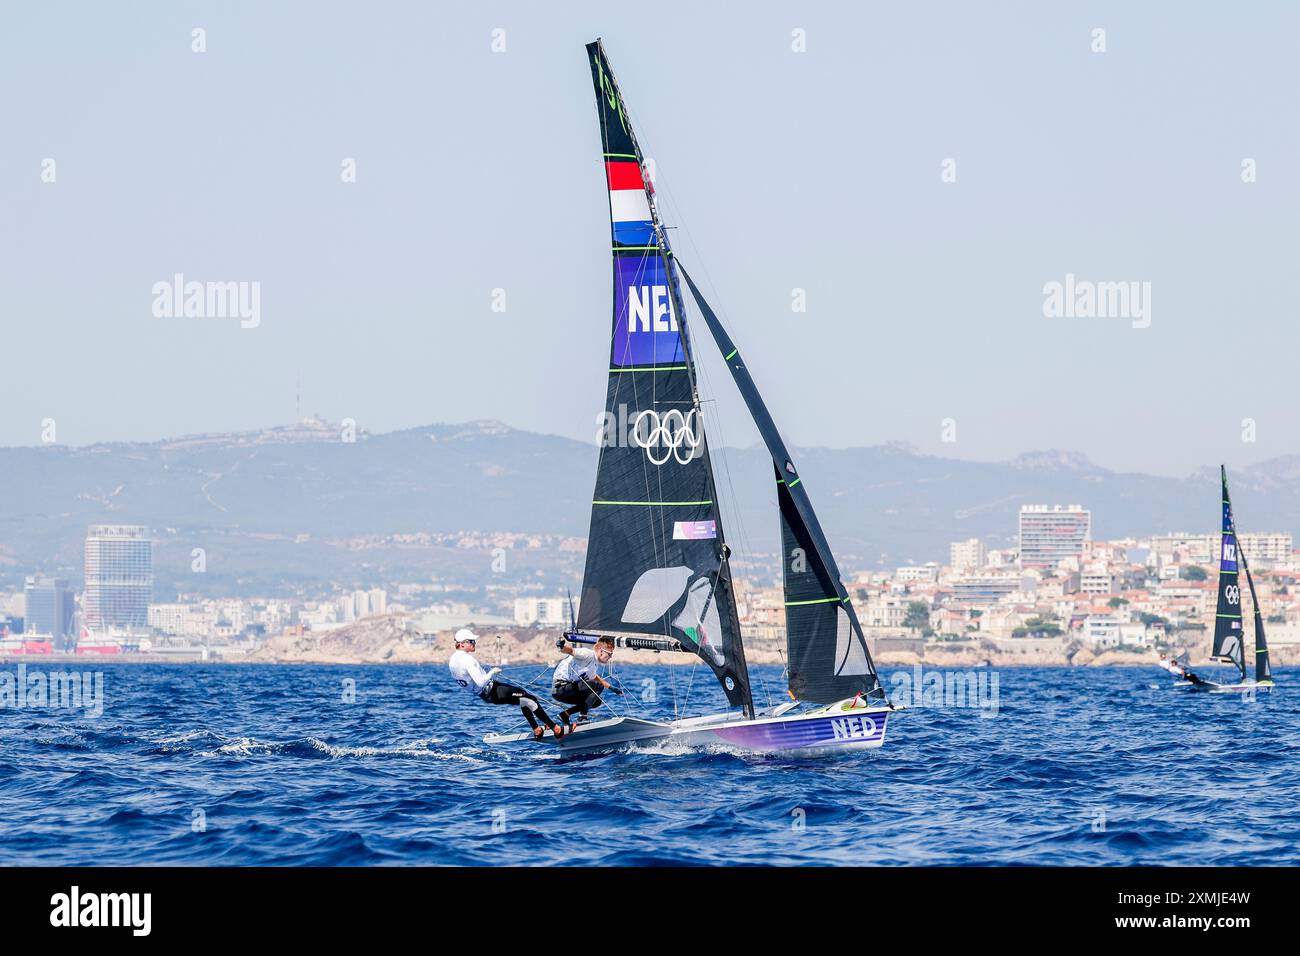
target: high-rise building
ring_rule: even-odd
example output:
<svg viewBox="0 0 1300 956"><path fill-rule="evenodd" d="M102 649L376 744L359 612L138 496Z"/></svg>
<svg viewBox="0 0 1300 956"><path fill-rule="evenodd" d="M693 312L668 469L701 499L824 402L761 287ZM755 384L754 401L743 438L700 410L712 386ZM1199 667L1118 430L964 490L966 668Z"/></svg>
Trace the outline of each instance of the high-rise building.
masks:
<svg viewBox="0 0 1300 956"><path fill-rule="evenodd" d="M65 578L51 578L38 575L26 577L24 592L25 612L24 633L43 636L48 635L56 650L65 650L72 644L75 636L74 622L75 606L74 594Z"/></svg>
<svg viewBox="0 0 1300 956"><path fill-rule="evenodd" d="M1022 569L1037 568L1051 570L1060 561L1070 557L1079 558L1084 551L1084 542L1090 538L1091 522L1090 512L1079 505L1026 505L1021 508L1019 518L1019 560Z"/></svg>
<svg viewBox="0 0 1300 956"><path fill-rule="evenodd" d="M985 547L979 538L971 538L965 541L951 543L950 548L950 567L955 569L978 568L983 566L985 558Z"/></svg>
<svg viewBox="0 0 1300 956"><path fill-rule="evenodd" d="M89 527L85 545L85 591L83 601L83 615L86 629L103 630L115 628L145 628L148 624L148 610L153 588L153 563L152 542L146 527L123 525L95 525Z"/></svg>

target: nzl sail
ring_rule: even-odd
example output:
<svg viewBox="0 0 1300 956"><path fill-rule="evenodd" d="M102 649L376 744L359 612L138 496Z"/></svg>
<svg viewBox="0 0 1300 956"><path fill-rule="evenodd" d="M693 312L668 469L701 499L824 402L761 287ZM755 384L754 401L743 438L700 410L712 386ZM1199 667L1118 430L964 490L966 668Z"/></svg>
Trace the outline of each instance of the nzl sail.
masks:
<svg viewBox="0 0 1300 956"><path fill-rule="evenodd" d="M695 301L721 352L771 455L774 467L783 543L783 566L790 692L796 699L818 703L832 703L858 694L883 699L884 694L868 650L861 627L799 473L734 343L684 267L682 271Z"/></svg>
<svg viewBox="0 0 1300 956"><path fill-rule="evenodd" d="M730 703L752 714L752 700L711 463L701 415L690 344L673 255L656 208L653 185L644 173L643 157L600 40L586 46L595 89L612 226L613 311L607 396L578 623L579 631L671 639L701 657L714 671Z"/></svg>
<svg viewBox="0 0 1300 956"><path fill-rule="evenodd" d="M1240 572L1244 570L1254 607L1255 649L1254 653L1255 679L1258 683L1271 683L1267 646L1261 610L1245 555L1236 532L1227 483L1225 466L1221 466L1222 512L1220 570L1212 658L1235 665L1244 680L1248 673L1241 603Z"/></svg>

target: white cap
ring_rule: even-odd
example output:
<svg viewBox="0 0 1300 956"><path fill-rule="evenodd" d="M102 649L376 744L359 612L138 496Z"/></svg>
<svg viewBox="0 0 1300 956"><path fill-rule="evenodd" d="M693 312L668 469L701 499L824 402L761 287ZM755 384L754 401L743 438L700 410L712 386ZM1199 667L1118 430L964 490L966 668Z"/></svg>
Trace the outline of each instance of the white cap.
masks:
<svg viewBox="0 0 1300 956"><path fill-rule="evenodd" d="M462 628L457 631L455 635L455 643L457 644L468 641L477 642L478 636L471 630L467 628Z"/></svg>

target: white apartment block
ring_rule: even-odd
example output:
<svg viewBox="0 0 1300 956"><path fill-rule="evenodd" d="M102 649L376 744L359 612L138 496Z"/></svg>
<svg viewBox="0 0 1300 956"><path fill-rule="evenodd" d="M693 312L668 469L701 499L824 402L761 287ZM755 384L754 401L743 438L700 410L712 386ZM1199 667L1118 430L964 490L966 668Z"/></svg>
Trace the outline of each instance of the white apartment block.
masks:
<svg viewBox="0 0 1300 956"><path fill-rule="evenodd" d="M949 565L954 569L976 569L983 566L986 554L984 543L977 538L971 538L967 540L950 544L950 558Z"/></svg>
<svg viewBox="0 0 1300 956"><path fill-rule="evenodd" d="M913 566L896 568L895 578L897 582L908 584L915 583L932 583L938 580L938 567L932 563L921 566Z"/></svg>
<svg viewBox="0 0 1300 956"><path fill-rule="evenodd" d="M1151 538L1152 549L1163 558L1184 564L1217 565L1221 533L1199 534L1177 532ZM1247 532L1239 534L1239 541L1248 561L1258 565L1283 563L1291 560L1293 553L1293 538L1290 533L1278 532Z"/></svg>
<svg viewBox="0 0 1300 956"><path fill-rule="evenodd" d="M147 615L148 626L161 633L181 637L210 637L216 632L220 617L212 601L204 605L191 605L175 603L149 605Z"/></svg>
<svg viewBox="0 0 1300 956"><path fill-rule="evenodd" d="M387 592L383 589L376 588L368 590L356 590L335 600L338 611L337 620L345 623L376 615L384 615L387 611Z"/></svg>
<svg viewBox="0 0 1300 956"><path fill-rule="evenodd" d="M1116 578L1109 570L1093 568L1080 571L1080 589L1081 593L1101 595L1112 594L1116 592Z"/></svg>
<svg viewBox="0 0 1300 956"><path fill-rule="evenodd" d="M189 615L190 606L182 604L151 604L148 608L148 626L165 634L181 635Z"/></svg>
<svg viewBox="0 0 1300 956"><path fill-rule="evenodd" d="M865 627L879 627L901 628L906 617L909 597L889 595L881 597L857 606L861 624Z"/></svg>
<svg viewBox="0 0 1300 956"><path fill-rule="evenodd" d="M1260 564L1267 563L1274 564L1288 561L1292 558L1293 544L1292 535L1288 533L1274 532L1248 532L1239 534L1239 539L1248 561Z"/></svg>
<svg viewBox="0 0 1300 956"><path fill-rule="evenodd" d="M1084 638L1097 649L1113 648L1123 645L1134 647L1145 647L1149 643L1145 626L1138 622L1125 621L1114 615L1089 615L1084 622Z"/></svg>
<svg viewBox="0 0 1300 956"><path fill-rule="evenodd" d="M1019 575L988 575L967 576L956 579L952 582L952 596L955 601L975 605L992 605L1022 589L1023 583Z"/></svg>
<svg viewBox="0 0 1300 956"><path fill-rule="evenodd" d="M538 625L545 627L567 627L570 622L568 599L563 597L552 597L548 598L519 598L515 599L514 620L517 625L523 627ZM579 604L575 599L574 609L575 615Z"/></svg>
<svg viewBox="0 0 1300 956"><path fill-rule="evenodd" d="M1156 536L1151 539L1151 549L1164 560L1182 564L1209 564L1218 553L1219 534L1194 534L1179 532Z"/></svg>

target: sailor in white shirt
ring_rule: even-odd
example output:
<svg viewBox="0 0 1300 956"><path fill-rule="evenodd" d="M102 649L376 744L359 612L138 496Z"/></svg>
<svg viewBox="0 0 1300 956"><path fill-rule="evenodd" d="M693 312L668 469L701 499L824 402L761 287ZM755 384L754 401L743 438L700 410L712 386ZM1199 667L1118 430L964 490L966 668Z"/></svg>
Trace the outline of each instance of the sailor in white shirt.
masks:
<svg viewBox="0 0 1300 956"><path fill-rule="evenodd" d="M572 718L575 713L581 713L581 719L586 719L589 710L602 705L601 690L608 690L621 695L622 691L614 687L597 673L598 664L607 664L612 658L615 644L610 637L598 638L594 651L580 650L566 645L562 636L556 641L557 646L566 657L556 667L553 674L552 696L558 701L572 705L564 710L559 716L572 733Z"/></svg>
<svg viewBox="0 0 1300 956"><path fill-rule="evenodd" d="M496 679L500 667L485 671L475 656L478 636L468 629L461 629L456 632L455 641L456 650L448 661L448 669L458 684L486 702L494 704L517 704L532 728L534 737L539 740L544 736L545 728L550 726L555 737L563 736L564 728L551 720L536 697L522 688Z"/></svg>

